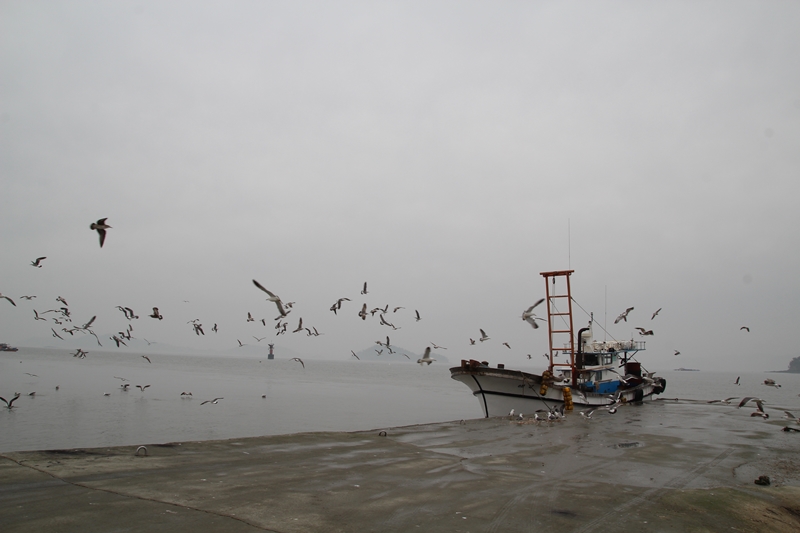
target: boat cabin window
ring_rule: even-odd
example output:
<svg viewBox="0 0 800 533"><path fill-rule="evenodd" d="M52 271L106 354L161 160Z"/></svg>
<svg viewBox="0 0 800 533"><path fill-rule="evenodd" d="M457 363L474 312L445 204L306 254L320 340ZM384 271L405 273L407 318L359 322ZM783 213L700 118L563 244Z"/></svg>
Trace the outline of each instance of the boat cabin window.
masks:
<svg viewBox="0 0 800 533"><path fill-rule="evenodd" d="M604 365L608 365L612 363L612 355L610 354L603 354L602 359L603 360L602 364Z"/></svg>

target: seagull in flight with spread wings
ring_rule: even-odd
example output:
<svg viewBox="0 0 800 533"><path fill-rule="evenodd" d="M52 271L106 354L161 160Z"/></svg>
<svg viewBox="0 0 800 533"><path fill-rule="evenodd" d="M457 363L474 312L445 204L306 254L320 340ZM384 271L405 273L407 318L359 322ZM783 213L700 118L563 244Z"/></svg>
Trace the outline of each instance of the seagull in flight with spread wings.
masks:
<svg viewBox="0 0 800 533"><path fill-rule="evenodd" d="M627 317L629 313L633 310L634 310L634 307L629 307L622 313L616 318L614 323L616 324L622 320L626 322L627 322Z"/></svg>
<svg viewBox="0 0 800 533"><path fill-rule="evenodd" d="M102 249L106 236L106 230L112 227L106 224L107 218L100 218L97 222L90 225L90 229L98 231L100 246Z"/></svg>
<svg viewBox="0 0 800 533"><path fill-rule="evenodd" d="M254 285L264 292L269 296L267 300L275 303L281 316L284 317L288 314L285 310L282 302L280 297L268 290L257 281L258 280L252 279Z"/></svg>
<svg viewBox="0 0 800 533"><path fill-rule="evenodd" d="M544 321L544 319L537 317L532 311L545 300L542 298L539 300L522 313L522 320L528 322L535 330L539 327L535 320L540 320Z"/></svg>

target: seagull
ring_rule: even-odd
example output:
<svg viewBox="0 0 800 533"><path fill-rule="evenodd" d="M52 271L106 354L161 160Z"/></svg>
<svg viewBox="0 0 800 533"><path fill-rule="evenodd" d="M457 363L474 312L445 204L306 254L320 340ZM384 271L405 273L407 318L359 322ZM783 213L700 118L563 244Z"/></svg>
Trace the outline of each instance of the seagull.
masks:
<svg viewBox="0 0 800 533"><path fill-rule="evenodd" d="M344 297L339 299L331 306L330 310L334 312L334 314L337 314L337 310L341 309L342 301L352 301L348 298Z"/></svg>
<svg viewBox="0 0 800 533"><path fill-rule="evenodd" d="M9 409L9 410L13 408L13 403L20 397L20 393L16 393L14 397L10 400L6 400L5 398L1 397L0 398L6 405L7 409Z"/></svg>
<svg viewBox="0 0 800 533"><path fill-rule="evenodd" d="M43 256L38 258L34 261L31 262L31 265L35 267L41 268L43 266L39 263L43 260L47 258Z"/></svg>
<svg viewBox="0 0 800 533"><path fill-rule="evenodd" d="M180 396L185 397L191 397L192 395L192 393L190 392L184 392L186 391L182 392Z"/></svg>
<svg viewBox="0 0 800 533"><path fill-rule="evenodd" d="M360 360L360 359L352 349L351 351L352 355L358 360Z"/></svg>
<svg viewBox="0 0 800 533"><path fill-rule="evenodd" d="M46 319L42 317L40 317L38 313L35 309L33 310L35 315L35 320L39 320L46 321Z"/></svg>
<svg viewBox="0 0 800 533"><path fill-rule="evenodd" d="M145 359L146 361L147 359L147 362L151 364L152 363L149 357L145 355L140 356Z"/></svg>
<svg viewBox="0 0 800 533"><path fill-rule="evenodd" d="M254 336L252 337L258 341L256 342L260 342L260 341L265 339L267 337L259 338Z"/></svg>
<svg viewBox="0 0 800 533"><path fill-rule="evenodd" d="M592 419L592 415L594 411L594 409L589 409L591 410L586 410L580 411L580 414L583 418L588 419Z"/></svg>
<svg viewBox="0 0 800 533"><path fill-rule="evenodd" d="M20 297L23 299L30 300L31 300L37 297L35 295L31 296L25 295Z"/></svg>
<svg viewBox="0 0 800 533"><path fill-rule="evenodd" d="M616 324L620 321L623 320L627 322L627 317L630 311L631 311L635 308L633 307L629 307L622 313L616 318L614 323Z"/></svg>
<svg viewBox="0 0 800 533"><path fill-rule="evenodd" d="M302 324L302 317L300 317L298 327L292 332L295 333L300 331L303 329Z"/></svg>
<svg viewBox="0 0 800 533"><path fill-rule="evenodd" d="M400 309L405 309L404 307L398 306L393 308L393 313L395 313Z"/></svg>
<svg viewBox="0 0 800 533"><path fill-rule="evenodd" d="M367 286L367 282L364 282L363 288L361 292L362 295L364 295L368 294Z"/></svg>
<svg viewBox="0 0 800 533"><path fill-rule="evenodd" d="M51 330L53 332L53 336L56 338L63 340L64 340L52 327Z"/></svg>
<svg viewBox="0 0 800 533"><path fill-rule="evenodd" d="M727 405L731 404L731 400L738 399L738 397L730 397L723 400L713 400L706 402L710 404L713 403L721 403Z"/></svg>
<svg viewBox="0 0 800 533"><path fill-rule="evenodd" d="M159 312L158 308L156 307L153 308L153 313L150 315L149 316L156 319L162 320L164 318L163 317Z"/></svg>
<svg viewBox="0 0 800 533"><path fill-rule="evenodd" d="M368 314L367 309L367 305L368 304L364 303L361 310L358 314L362 319L362 320L366 320L367 314Z"/></svg>
<svg viewBox="0 0 800 533"><path fill-rule="evenodd" d="M12 305L16 307L16 304L11 298L0 293L0 298L4 298L8 300Z"/></svg>
<svg viewBox="0 0 800 533"><path fill-rule="evenodd" d="M645 336L650 336L654 335L653 331L651 330L644 330L646 329L639 327L634 328L640 331L640 335Z"/></svg>
<svg viewBox="0 0 800 533"><path fill-rule="evenodd" d="M81 350L83 349L78 348L74 355L72 357L85 358L88 353L88 352Z"/></svg>
<svg viewBox="0 0 800 533"><path fill-rule="evenodd" d="M511 348L508 342L503 342L502 344L508 348L511 349Z"/></svg>
<svg viewBox="0 0 800 533"><path fill-rule="evenodd" d="M475 345L475 341L476 342L474 339L470 338L469 341L470 345Z"/></svg>
<svg viewBox="0 0 800 533"><path fill-rule="evenodd" d="M659 308L659 309L655 311L652 315L651 320L653 320L659 313L662 309L663 308Z"/></svg>
<svg viewBox="0 0 800 533"><path fill-rule="evenodd" d="M746 397L738 404L737 409L742 407L751 400L755 402L757 406L757 411L750 416L761 416L766 419L769 415L764 412L763 406L764 400L754 397Z"/></svg>
<svg viewBox="0 0 800 533"><path fill-rule="evenodd" d="M305 367L304 363L301 358L296 357L295 357L290 360L300 362L303 367L304 369Z"/></svg>
<svg viewBox="0 0 800 533"><path fill-rule="evenodd" d="M102 249L106 236L106 230L112 228L106 224L107 218L100 218L97 222L90 225L90 230L96 230L99 235L100 246Z"/></svg>
<svg viewBox="0 0 800 533"><path fill-rule="evenodd" d="M426 364L430 365L436 359L432 359L430 355L431 353L431 348L426 346L424 354L422 358L418 359L417 363L421 365Z"/></svg>
<svg viewBox="0 0 800 533"><path fill-rule="evenodd" d="M89 321L83 325L81 329L88 329L97 317L95 314Z"/></svg>
<svg viewBox="0 0 800 533"><path fill-rule="evenodd" d="M416 321L420 321L421 319L420 315L418 311L419 310L415 310L415 319Z"/></svg>
<svg viewBox="0 0 800 533"><path fill-rule="evenodd" d="M734 384L738 385L736 386L740 385L740 376L737 376L737 377Z"/></svg>
<svg viewBox="0 0 800 533"><path fill-rule="evenodd" d="M223 399L225 399L221 397L210 400L202 401L200 405L203 405L207 403L216 404L218 404L218 401Z"/></svg>
<svg viewBox="0 0 800 533"><path fill-rule="evenodd" d="M676 356L680 355L681 352L677 350L674 350L674 355Z"/></svg>
<svg viewBox="0 0 800 533"><path fill-rule="evenodd" d="M743 330L747 330L745 331L750 332L750 328L746 326L742 326L740 329L740 331Z"/></svg>
<svg viewBox="0 0 800 533"><path fill-rule="evenodd" d="M375 349L375 351L379 357L383 352L382 348L381 350L379 350Z"/></svg>
<svg viewBox="0 0 800 533"><path fill-rule="evenodd" d="M246 345L244 344L239 340L237 339L238 344L239 342L239 347L242 347Z"/></svg>
<svg viewBox="0 0 800 533"><path fill-rule="evenodd" d="M127 344L121 339L115 335L111 337L110 336L111 340L115 341L115 342L118 348L120 345L121 344L127 346Z"/></svg>
<svg viewBox="0 0 800 533"><path fill-rule="evenodd" d="M539 318L533 313L533 309L539 305L544 301L544 297L535 303L522 313L522 320L528 322L534 329L538 329L539 326L536 322L537 319L543 321L544 319Z"/></svg>
<svg viewBox="0 0 800 533"><path fill-rule="evenodd" d="M789 418L787 419L793 420L798 424L800 424L800 417L795 416L794 414L788 411L784 411L784 414L785 412L784 418Z"/></svg>
<svg viewBox="0 0 800 533"><path fill-rule="evenodd" d="M774 380L770 379L766 379L763 384L769 386L776 387L774 388L779 388L782 386L781 385L776 383Z"/></svg>
<svg viewBox="0 0 800 533"><path fill-rule="evenodd" d="M216 333L218 330L218 329L216 322L212 328L212 331Z"/></svg>
<svg viewBox="0 0 800 533"><path fill-rule="evenodd" d="M480 329L481 334L481 338L478 340L481 342L483 342L490 339L486 334L483 329Z"/></svg>
<svg viewBox="0 0 800 533"><path fill-rule="evenodd" d="M527 354L527 356L529 360L533 358L532 357L531 354Z"/></svg>
<svg viewBox="0 0 800 533"><path fill-rule="evenodd" d="M433 349L447 349L446 347L440 346L434 343L431 343L433 347ZM388 345L388 336L387 338L387 347Z"/></svg>
<svg viewBox="0 0 800 533"><path fill-rule="evenodd" d="M253 282L259 289L268 294L269 298L267 300L275 303L277 307L281 317L285 317L288 313L285 310L282 302L279 296L276 295L264 287L258 282L253 278Z"/></svg>
<svg viewBox="0 0 800 533"><path fill-rule="evenodd" d="M151 386L151 385L147 384L149 385L141 386L142 385L137 385L135 386L141 390L142 392L147 388Z"/></svg>
<svg viewBox="0 0 800 533"><path fill-rule="evenodd" d="M250 312L248 312L247 315L247 322L251 322L255 320L252 316Z"/></svg>

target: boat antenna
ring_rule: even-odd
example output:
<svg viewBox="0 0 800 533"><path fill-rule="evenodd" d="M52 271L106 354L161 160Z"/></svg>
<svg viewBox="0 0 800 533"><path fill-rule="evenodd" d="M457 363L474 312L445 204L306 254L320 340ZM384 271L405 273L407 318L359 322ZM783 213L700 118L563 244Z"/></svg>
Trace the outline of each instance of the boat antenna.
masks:
<svg viewBox="0 0 800 533"><path fill-rule="evenodd" d="M604 285L604 323L603 328L604 332L606 332L607 320L607 285ZM607 340L607 337L605 333L604 334L604 342L608 341Z"/></svg>

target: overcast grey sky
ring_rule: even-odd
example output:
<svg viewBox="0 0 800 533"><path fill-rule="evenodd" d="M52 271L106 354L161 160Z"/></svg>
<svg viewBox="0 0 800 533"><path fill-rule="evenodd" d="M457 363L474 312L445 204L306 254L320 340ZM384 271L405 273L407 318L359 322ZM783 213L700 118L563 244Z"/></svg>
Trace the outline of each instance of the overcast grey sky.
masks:
<svg viewBox="0 0 800 533"><path fill-rule="evenodd" d="M421 353L431 341L447 347L450 361L473 358L520 366L547 350L546 330L533 330L519 318L523 309L545 294L541 271L573 268L573 297L602 324L606 310L609 333L619 339L631 338L637 325L656 331L639 359L650 369L694 368L744 370L784 369L799 352L795 334L800 307L800 209L800 4L788 2L5 2L0 3L0 222L2 226L0 292L15 299L17 307L0 300L0 341L16 343L50 335L49 324L33 320L33 311L56 308L55 296L66 297L77 323L96 315L95 332L111 334L128 324L115 305L130 306L140 314L134 335L186 347L226 349L257 335L312 357L343 359L390 333L392 343ZM251 283L253 277L296 307L288 319L292 330L300 317L325 335L274 335L275 309ZM402 329L394 330L355 316L363 304L406 308L386 317ZM103 250L89 224L103 216L111 226ZM335 317L329 305L345 295L353 300ZM200 318L207 336L197 338L186 320ZM612 325L617 313L633 305L629 323ZM493 340L469 346L483 327ZM164 321L145 318L153 306L160 307ZM269 325L245 322L248 310ZM42 269L29 266L37 256L47 256ZM588 320L578 309L576 326ZM371 293L358 294L365 280Z"/></svg>

